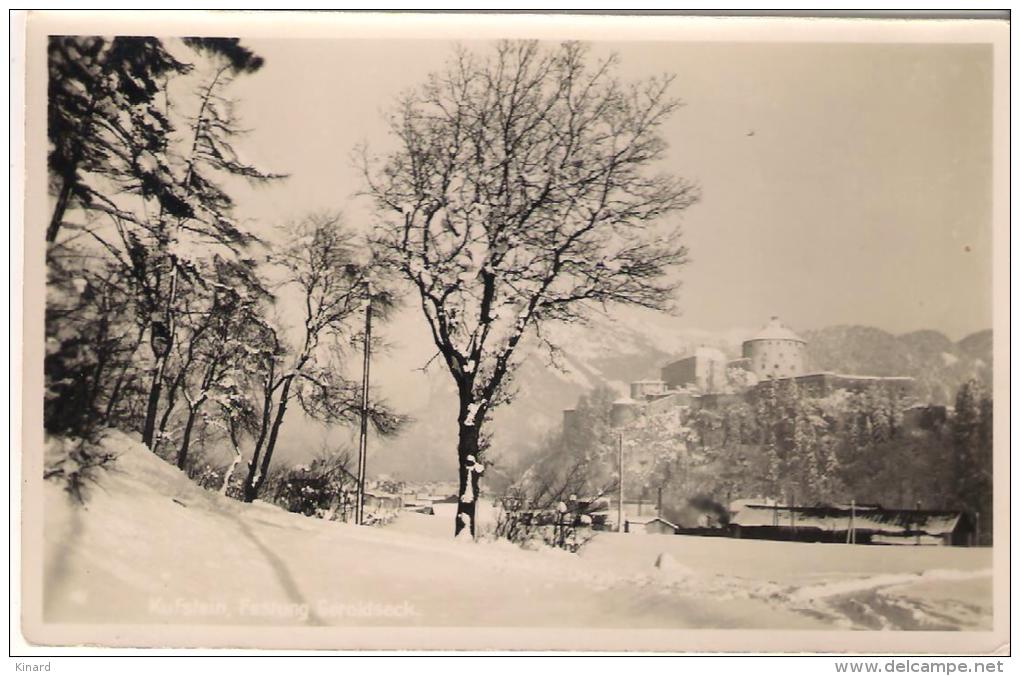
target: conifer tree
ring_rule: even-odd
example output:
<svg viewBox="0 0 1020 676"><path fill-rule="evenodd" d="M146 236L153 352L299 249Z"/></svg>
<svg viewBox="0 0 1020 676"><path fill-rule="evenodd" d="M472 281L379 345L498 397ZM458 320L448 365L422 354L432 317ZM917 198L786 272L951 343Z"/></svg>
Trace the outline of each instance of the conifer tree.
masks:
<svg viewBox="0 0 1020 676"><path fill-rule="evenodd" d="M100 37L52 36L49 42L48 65L48 133L50 148L48 157L51 185L56 199L45 237L49 243L55 243L69 206L118 211L107 180L118 190L137 191L158 201L163 208L176 213L182 206L175 198L165 179L149 162L165 150L171 125L166 115L166 79L189 72L191 66L176 59L159 39L150 37L118 37L111 39Z"/></svg>

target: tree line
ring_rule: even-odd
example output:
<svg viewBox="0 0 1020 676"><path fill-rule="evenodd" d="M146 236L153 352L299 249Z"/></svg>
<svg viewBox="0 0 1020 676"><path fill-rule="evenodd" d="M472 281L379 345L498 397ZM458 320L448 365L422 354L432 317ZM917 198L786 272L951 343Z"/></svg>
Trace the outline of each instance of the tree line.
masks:
<svg viewBox="0 0 1020 676"><path fill-rule="evenodd" d="M661 500L665 516L681 522L690 502L709 502L725 507L735 499L761 499L803 505L866 503L898 508L953 509L980 515L982 541L990 544L992 528L992 399L981 383L974 379L959 387L953 407L916 407L890 390L877 387L860 392L838 391L819 397L790 381L763 383L755 397L721 403L716 407L676 407L645 412L621 429L610 425L614 391L600 387L580 399L570 428L551 434L520 470L509 491L524 496L529 505L543 510L570 495L599 496L617 490L617 434L624 435L624 484L628 499Z"/></svg>

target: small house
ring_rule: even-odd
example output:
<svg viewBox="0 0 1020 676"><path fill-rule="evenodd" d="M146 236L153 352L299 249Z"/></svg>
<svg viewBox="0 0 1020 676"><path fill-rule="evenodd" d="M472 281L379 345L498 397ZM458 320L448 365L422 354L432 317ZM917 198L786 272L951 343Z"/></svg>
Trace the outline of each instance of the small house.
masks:
<svg viewBox="0 0 1020 676"><path fill-rule="evenodd" d="M364 507L367 512L378 513L394 513L400 510L403 506L402 496L378 491L366 491L364 495Z"/></svg>
<svg viewBox="0 0 1020 676"><path fill-rule="evenodd" d="M652 535L672 535L676 533L677 529L676 525L658 516L630 516L624 522L624 532L633 534Z"/></svg>

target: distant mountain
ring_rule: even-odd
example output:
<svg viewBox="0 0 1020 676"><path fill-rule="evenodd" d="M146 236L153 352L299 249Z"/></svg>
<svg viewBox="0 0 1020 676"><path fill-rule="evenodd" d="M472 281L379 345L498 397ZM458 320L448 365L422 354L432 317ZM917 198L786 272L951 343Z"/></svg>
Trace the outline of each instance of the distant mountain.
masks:
<svg viewBox="0 0 1020 676"><path fill-rule="evenodd" d="M986 362L989 369L992 365L993 345L993 334L991 330L984 330L970 335L964 338L957 343L958 348L965 354L973 359Z"/></svg>
<svg viewBox="0 0 1020 676"><path fill-rule="evenodd" d="M916 378L919 398L933 403L951 404L960 385L973 377L990 386L992 379L992 332L988 330L975 333L955 343L940 332L929 330L917 331L897 336L877 328L862 326L836 326L804 333L803 337L807 341L808 369L819 371L832 371L859 375L906 376Z"/></svg>
<svg viewBox="0 0 1020 676"><path fill-rule="evenodd" d="M660 367L672 360L684 356L699 346L717 347L731 357L739 356L741 342L755 330L741 328L718 333L678 328L676 318L633 310L612 319L601 318L585 326L556 326L546 333L562 349L557 368L551 364L547 354L532 344L515 376L514 385L519 394L513 403L496 411L490 428L494 440L488 465L494 472L532 449L546 433L559 427L563 409L573 407L579 396L600 385L608 385L624 397L632 380L658 377ZM992 370L992 331L979 332L955 343L937 331L919 331L897 336L876 328L861 326L836 326L801 334L807 341L808 369L863 375L902 375L917 378L920 398L935 403L951 403L960 384L973 376L990 385ZM378 442L381 447L373 465L376 471L415 479L449 479L455 475L456 402L449 374L438 363L428 370L428 397L411 414L417 421L399 438Z"/></svg>

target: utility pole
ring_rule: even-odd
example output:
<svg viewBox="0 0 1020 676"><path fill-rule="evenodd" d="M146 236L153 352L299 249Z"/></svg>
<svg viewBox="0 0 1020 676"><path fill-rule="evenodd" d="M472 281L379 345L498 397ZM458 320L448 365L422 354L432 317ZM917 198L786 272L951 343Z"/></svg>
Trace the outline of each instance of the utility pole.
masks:
<svg viewBox="0 0 1020 676"><path fill-rule="evenodd" d="M916 529L915 538L915 545L921 545L921 526L922 526L920 510L921 510L921 501L917 500L915 504L915 516L916 522L914 525Z"/></svg>
<svg viewBox="0 0 1020 676"><path fill-rule="evenodd" d="M854 523L856 507L855 499L851 499L850 510L850 514L847 535L847 544L856 544L855 527Z"/></svg>
<svg viewBox="0 0 1020 676"><path fill-rule="evenodd" d="M623 431L620 429L618 439L618 460L619 482L618 515L617 532L623 532L624 498L624 478L623 439Z"/></svg>
<svg viewBox="0 0 1020 676"><path fill-rule="evenodd" d="M371 281L366 281L367 297L365 307L365 327L363 373L360 430L358 464L357 489L355 511L355 522L358 526L364 523L364 497L366 472L369 390L369 377L371 342L372 288Z"/></svg>
<svg viewBox="0 0 1020 676"><path fill-rule="evenodd" d="M791 530L793 539L796 540L796 521L795 506L796 504L795 491L791 491L789 509Z"/></svg>

